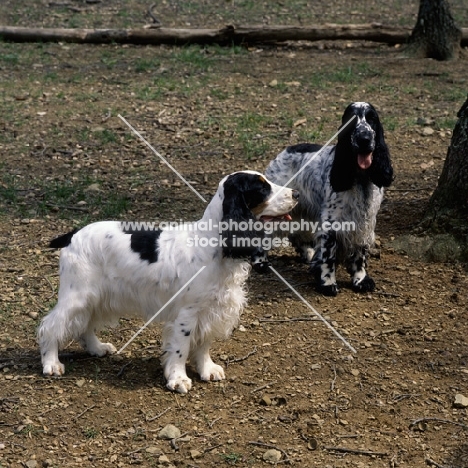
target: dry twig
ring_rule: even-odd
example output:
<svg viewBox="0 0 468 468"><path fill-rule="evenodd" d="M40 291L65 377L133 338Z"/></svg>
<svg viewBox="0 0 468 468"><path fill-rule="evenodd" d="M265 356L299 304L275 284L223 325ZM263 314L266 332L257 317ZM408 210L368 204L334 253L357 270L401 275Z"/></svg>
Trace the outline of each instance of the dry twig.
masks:
<svg viewBox="0 0 468 468"><path fill-rule="evenodd" d="M446 466L442 465L427 457L425 460L428 465L431 465L436 467L437 468L447 468Z"/></svg>
<svg viewBox="0 0 468 468"><path fill-rule="evenodd" d="M330 451L334 451L344 453L348 453L361 455L376 456L386 456L389 454L386 452L377 452L369 450L358 449L354 449L343 447L334 447L330 446L328 447L324 447L324 449Z"/></svg>
<svg viewBox="0 0 468 468"><path fill-rule="evenodd" d="M256 393L256 392L264 389L273 384L277 383L277 381L272 381L266 384L256 388L251 391L251 393Z"/></svg>
<svg viewBox="0 0 468 468"><path fill-rule="evenodd" d="M231 363L235 363L239 362L244 361L257 352L257 347L253 347L255 348L244 356L239 358L230 359L226 360L226 367L228 367Z"/></svg>
<svg viewBox="0 0 468 468"><path fill-rule="evenodd" d="M82 411L82 412L73 418L73 420L77 420L78 419L88 411L94 408L96 406L95 404L91 406Z"/></svg>
<svg viewBox="0 0 468 468"><path fill-rule="evenodd" d="M153 417L149 418L146 419L146 422L151 422L159 418L166 413L171 410L171 407L169 407L165 409L165 410Z"/></svg>
<svg viewBox="0 0 468 468"><path fill-rule="evenodd" d="M454 421L432 417L425 417L418 419L410 423L409 427L411 428L416 425L422 422L433 421L442 423L455 425L461 427L465 429L468 429L468 425Z"/></svg>

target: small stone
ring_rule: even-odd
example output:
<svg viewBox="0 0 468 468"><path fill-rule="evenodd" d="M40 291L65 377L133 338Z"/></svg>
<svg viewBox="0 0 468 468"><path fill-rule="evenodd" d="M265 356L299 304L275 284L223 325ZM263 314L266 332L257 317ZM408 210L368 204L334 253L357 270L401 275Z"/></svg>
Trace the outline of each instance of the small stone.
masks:
<svg viewBox="0 0 468 468"><path fill-rule="evenodd" d="M146 453L153 455L161 455L162 453L161 449L158 447L154 446L150 446L145 449Z"/></svg>
<svg viewBox="0 0 468 468"><path fill-rule="evenodd" d="M260 401L260 404L264 406L270 406L272 405L272 401L270 397L266 395L262 397Z"/></svg>
<svg viewBox="0 0 468 468"><path fill-rule="evenodd" d="M195 460L195 459L200 458L203 454L203 453L197 450L190 450L190 457Z"/></svg>
<svg viewBox="0 0 468 468"><path fill-rule="evenodd" d="M169 424L162 428L158 435L159 440L160 439L164 439L169 440L175 439L181 436L181 433L179 429L175 426L171 424Z"/></svg>
<svg viewBox="0 0 468 468"><path fill-rule="evenodd" d="M351 374L356 377L359 376L360 373L359 370L355 369L351 369Z"/></svg>
<svg viewBox="0 0 468 468"><path fill-rule="evenodd" d="M158 459L159 464L168 465L170 464L170 462L169 458L165 455L161 455Z"/></svg>
<svg viewBox="0 0 468 468"><path fill-rule="evenodd" d="M278 85L278 81L275 79L273 79L269 84L270 87L276 87Z"/></svg>
<svg viewBox="0 0 468 468"><path fill-rule="evenodd" d="M76 381L76 385L80 388L84 386L83 385L86 383L85 379L81 379Z"/></svg>
<svg viewBox="0 0 468 468"><path fill-rule="evenodd" d="M467 408L468 406L468 398L461 394L456 394L455 397L454 403L454 407L459 408Z"/></svg>
<svg viewBox="0 0 468 468"><path fill-rule="evenodd" d="M33 319L37 319L38 317L38 313L33 311L32 311L28 313L28 316Z"/></svg>
<svg viewBox="0 0 468 468"><path fill-rule="evenodd" d="M430 136L434 134L435 130L430 127L424 127L422 131L422 134L425 136Z"/></svg>
<svg viewBox="0 0 468 468"><path fill-rule="evenodd" d="M36 460L30 459L32 460L28 460L25 464L26 467L29 468L36 468L37 466L38 465Z"/></svg>
<svg viewBox="0 0 468 468"><path fill-rule="evenodd" d="M241 324L238 328L239 331L241 332L245 332L246 330L246 328L242 325Z"/></svg>
<svg viewBox="0 0 468 468"><path fill-rule="evenodd" d="M267 462L274 463L278 463L281 459L281 455L282 455L280 451L275 449L270 449L263 453L263 460Z"/></svg>
<svg viewBox="0 0 468 468"><path fill-rule="evenodd" d="M42 464L43 467L45 468L53 466L53 464L54 464L52 459L45 459Z"/></svg>

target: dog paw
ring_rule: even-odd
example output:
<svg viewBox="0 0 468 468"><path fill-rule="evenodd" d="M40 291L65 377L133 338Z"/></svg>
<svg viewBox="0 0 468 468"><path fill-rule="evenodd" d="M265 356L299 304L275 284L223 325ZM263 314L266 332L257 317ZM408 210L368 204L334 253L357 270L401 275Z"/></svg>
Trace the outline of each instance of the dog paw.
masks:
<svg viewBox="0 0 468 468"><path fill-rule="evenodd" d="M317 285L317 291L322 294L326 296L334 297L337 296L338 292L338 287L335 283L330 285Z"/></svg>
<svg viewBox="0 0 468 468"><path fill-rule="evenodd" d="M95 356L102 357L106 355L113 354L117 352L117 350L113 344L109 343L99 343L98 345L91 347L93 348L88 347L87 349L90 354Z"/></svg>
<svg viewBox="0 0 468 468"><path fill-rule="evenodd" d="M175 391L182 394L186 394L191 389L192 385L192 381L185 375L178 375L180 376L175 376L168 379L166 386L169 390Z"/></svg>
<svg viewBox="0 0 468 468"><path fill-rule="evenodd" d="M375 290L375 284L374 280L370 277L366 275L361 281L356 283L353 281L352 287L353 291L358 292L371 292Z"/></svg>
<svg viewBox="0 0 468 468"><path fill-rule="evenodd" d="M201 380L206 381L216 381L223 380L225 379L225 375L223 367L214 363L210 363L212 364L205 366L203 370L200 372L200 376Z"/></svg>
<svg viewBox="0 0 468 468"><path fill-rule="evenodd" d="M46 376L61 376L65 374L65 366L61 363L58 361L54 363L44 364L43 369L43 375Z"/></svg>

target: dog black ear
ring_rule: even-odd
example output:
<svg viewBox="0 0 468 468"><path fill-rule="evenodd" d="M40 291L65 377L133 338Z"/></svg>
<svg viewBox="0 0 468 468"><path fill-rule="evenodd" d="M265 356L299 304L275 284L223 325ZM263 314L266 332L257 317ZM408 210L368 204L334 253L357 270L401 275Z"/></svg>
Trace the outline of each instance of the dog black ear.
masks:
<svg viewBox="0 0 468 468"><path fill-rule="evenodd" d="M393 168L391 162L389 150L385 141L383 126L378 122L375 129L376 133L376 145L373 154L373 161L371 166L369 169L369 174L372 181L378 188L390 186L393 180Z"/></svg>
<svg viewBox="0 0 468 468"><path fill-rule="evenodd" d="M351 189L355 181L356 175L356 164L353 155L353 150L351 142L351 135L355 125L352 123L342 130L338 137L338 142L335 148L334 158L330 174L330 183L334 191L337 192L345 191Z"/></svg>
<svg viewBox="0 0 468 468"><path fill-rule="evenodd" d="M254 226L256 219L249 208L244 196L246 188L240 179L235 175L229 177L224 184L224 192L222 224L229 227L224 231L220 233L223 247L223 256L233 258L249 258L260 248L264 234L263 230L255 230Z"/></svg>

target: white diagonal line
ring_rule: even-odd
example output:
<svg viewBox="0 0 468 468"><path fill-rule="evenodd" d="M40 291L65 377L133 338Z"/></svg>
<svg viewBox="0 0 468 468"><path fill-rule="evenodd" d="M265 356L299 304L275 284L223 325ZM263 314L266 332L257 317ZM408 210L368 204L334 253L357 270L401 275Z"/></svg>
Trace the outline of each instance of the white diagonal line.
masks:
<svg viewBox="0 0 468 468"><path fill-rule="evenodd" d="M177 296L206 268L206 265L200 268L197 273L176 292L159 310L136 332L128 342L117 351L117 354L120 354L139 334L159 315L170 303L174 301Z"/></svg>
<svg viewBox="0 0 468 468"><path fill-rule="evenodd" d="M119 114L118 113L118 117L130 128L132 132L142 140L167 166L187 185L200 199L206 203L208 203L206 199L182 176L155 148L127 121L124 117Z"/></svg>
<svg viewBox="0 0 468 468"><path fill-rule="evenodd" d="M314 155L309 160L309 161L300 168L283 186L281 190L280 190L272 197L270 201L272 200L281 193L282 189L286 188L299 174L303 172L306 168L314 159L320 155L323 150L327 148L334 139L353 121L356 116L354 115L342 126L338 130Z"/></svg>
<svg viewBox="0 0 468 468"><path fill-rule="evenodd" d="M313 306L309 304L306 300L299 292L295 290L293 286L284 278L270 265L269 267L277 276L279 278L296 294L298 298L302 300L308 308L312 310L316 315L327 327L331 329L334 334L349 348L352 352L357 353L357 352L345 339L340 333L333 328L325 318L318 312L316 310Z"/></svg>

